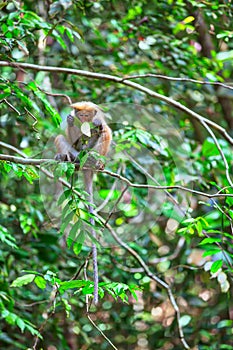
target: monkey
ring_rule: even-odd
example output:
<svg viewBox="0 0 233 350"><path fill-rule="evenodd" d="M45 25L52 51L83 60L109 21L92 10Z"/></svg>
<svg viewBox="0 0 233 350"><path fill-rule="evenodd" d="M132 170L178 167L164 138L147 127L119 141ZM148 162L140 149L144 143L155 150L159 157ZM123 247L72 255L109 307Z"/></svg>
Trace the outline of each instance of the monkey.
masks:
<svg viewBox="0 0 233 350"><path fill-rule="evenodd" d="M58 153L54 158L61 161L72 161L76 162L80 152L93 149L100 155L106 156L109 150L112 138L112 133L110 128L106 122L104 113L99 106L91 102L82 101L84 102L78 102L71 105L73 109L73 114L69 114L67 117L66 137L60 134L56 137L54 142ZM88 194L88 199L91 204L93 204L93 183L94 169L91 168L83 170L85 189ZM98 273L97 250L96 246L93 242L92 247L93 264L94 278L94 304L98 304ZM81 130L82 124L87 122L93 124L93 128L91 128L90 135L83 134ZM90 214L94 215L93 205L89 205L88 208ZM93 228L91 232L94 238L96 238L96 233ZM92 216L90 219L90 223L94 226L94 220Z"/></svg>

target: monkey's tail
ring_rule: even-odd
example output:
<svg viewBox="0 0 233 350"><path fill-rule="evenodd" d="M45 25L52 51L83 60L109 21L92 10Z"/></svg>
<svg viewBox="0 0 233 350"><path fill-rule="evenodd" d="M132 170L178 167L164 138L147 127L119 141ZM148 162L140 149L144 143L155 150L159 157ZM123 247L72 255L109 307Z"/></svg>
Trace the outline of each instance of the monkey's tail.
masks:
<svg viewBox="0 0 233 350"><path fill-rule="evenodd" d="M94 305L98 304L98 286L99 282L98 269L97 248L95 243L93 241L92 246L93 266L93 270L94 290ZM93 204L93 176L94 174L92 170L84 170L83 173L84 174L85 188L89 195L89 201L91 205L88 206L88 210L91 215L94 215L94 209L92 205ZM90 222L93 227L92 226L91 231L92 236L93 236L96 240L97 236L95 229L93 228L95 225L95 221L93 217L90 217Z"/></svg>

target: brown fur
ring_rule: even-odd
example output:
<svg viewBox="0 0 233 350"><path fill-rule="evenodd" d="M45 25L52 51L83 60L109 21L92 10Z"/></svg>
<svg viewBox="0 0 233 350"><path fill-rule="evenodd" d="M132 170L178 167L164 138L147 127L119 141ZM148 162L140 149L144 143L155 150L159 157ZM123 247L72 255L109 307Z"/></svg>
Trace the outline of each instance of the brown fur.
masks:
<svg viewBox="0 0 233 350"><path fill-rule="evenodd" d="M112 138L112 135L111 130L106 123L104 113L100 107L95 104L91 102L82 101L82 102L75 103L71 105L75 110L80 111L97 112L92 114L94 114L92 121L93 123L96 119L100 120L103 126L103 131L101 136L97 144L94 149L101 155L107 155L107 154L109 150Z"/></svg>

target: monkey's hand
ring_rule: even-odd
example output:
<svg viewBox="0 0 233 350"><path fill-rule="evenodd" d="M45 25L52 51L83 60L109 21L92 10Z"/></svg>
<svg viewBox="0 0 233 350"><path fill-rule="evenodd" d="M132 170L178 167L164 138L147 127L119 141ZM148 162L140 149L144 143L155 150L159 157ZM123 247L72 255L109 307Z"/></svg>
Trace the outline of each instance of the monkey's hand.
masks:
<svg viewBox="0 0 233 350"><path fill-rule="evenodd" d="M97 118L93 120L93 125L97 128L98 128L101 133L103 130L103 125L101 120Z"/></svg>
<svg viewBox="0 0 233 350"><path fill-rule="evenodd" d="M73 117L70 113L67 117L67 123L69 127L73 127L74 125L74 115Z"/></svg>
<svg viewBox="0 0 233 350"><path fill-rule="evenodd" d="M80 161L73 153L69 151L68 153L58 153L56 154L54 159L57 161L61 162L65 162L69 161L70 162L74 162L75 164L79 164L80 162Z"/></svg>
<svg viewBox="0 0 233 350"><path fill-rule="evenodd" d="M54 158L56 161L63 162L67 160L67 154L59 153L57 153Z"/></svg>

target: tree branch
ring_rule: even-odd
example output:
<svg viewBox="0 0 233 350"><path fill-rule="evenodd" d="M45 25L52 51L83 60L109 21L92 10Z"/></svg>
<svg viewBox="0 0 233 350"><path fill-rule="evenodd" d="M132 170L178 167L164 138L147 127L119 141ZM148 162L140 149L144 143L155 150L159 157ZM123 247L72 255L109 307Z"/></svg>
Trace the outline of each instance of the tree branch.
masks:
<svg viewBox="0 0 233 350"><path fill-rule="evenodd" d="M145 78L150 77L165 80L171 81L186 82L194 83L202 85L207 85L220 86L227 89L232 90L233 90L233 86L232 86L219 82L202 81L188 78L185 77L181 78L168 76L164 76L164 75L148 73L148 74L135 75L127 76L122 79L123 81L141 78Z"/></svg>
<svg viewBox="0 0 233 350"><path fill-rule="evenodd" d="M68 68L55 67L51 66L44 66L26 63L10 62L4 61L0 61L0 66L7 66L19 69L31 69L37 71L43 71L60 73L69 74L86 77L90 79L100 79L122 84L128 86L132 88L140 91L160 100L165 102L187 114L191 117L198 120L200 122L204 122L211 126L215 129L233 146L233 138L229 135L225 129L214 122L210 120L191 110L185 106L178 102L166 96L160 94L137 83L127 80L123 78L111 75L92 72L87 71Z"/></svg>
<svg viewBox="0 0 233 350"><path fill-rule="evenodd" d="M38 159L31 159L26 156L23 152L19 150L15 147L4 142L0 141L0 146L13 151L16 153L21 155L23 157L21 158L13 156L7 156L13 158L20 159L22 160L22 164L25 164L25 163L25 161L32 160L34 164L32 164L41 170L45 175L52 179L54 179L54 175L51 172L44 168L40 166L40 158L38 164L36 164L36 161L38 161ZM82 199L79 193L74 189L70 183L61 178L58 179L58 180L61 184L70 189L81 199ZM53 161L54 163L54 159L45 159L46 162ZM26 163L27 165L30 165L30 162L29 163ZM18 160L17 163L20 163ZM1 161L1 157L0 155L0 159ZM12 160L11 160L12 162L14 161ZM6 156L5 154L4 157Z"/></svg>
<svg viewBox="0 0 233 350"><path fill-rule="evenodd" d="M223 197L233 197L233 194L220 193L226 189L231 188L231 186L225 187L216 193L212 194L190 189L180 185L159 185L137 184L132 182L126 178L119 174L112 172L108 170L97 170L95 171L104 173L112 177L118 178L120 180L126 183L128 187L137 188L142 188L158 190L175 190L175 189L210 198ZM52 162L50 163L58 162L53 159L40 159L26 158L25 154L14 147L6 144L0 141L0 146L13 150L18 153L22 155L23 158L15 156L0 154L0 160L8 161L19 164L30 165L36 166L48 176L51 178L54 178L53 174L46 169L39 166L42 164ZM61 178L58 180L64 185L69 188L71 188L70 184Z"/></svg>
<svg viewBox="0 0 233 350"><path fill-rule="evenodd" d="M40 165L46 162L56 162L56 163L58 162L53 159L41 159L23 158L15 156L7 155L3 154L0 154L0 160L10 161L11 162L19 164L28 165ZM0 145L1 147L1 142Z"/></svg>

